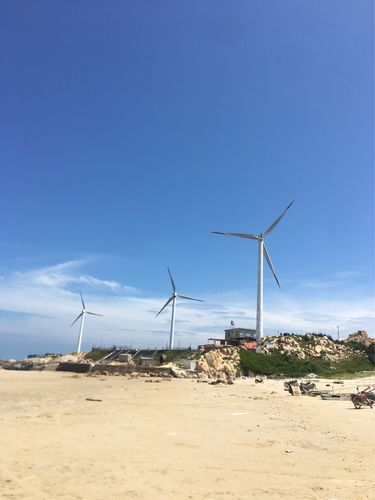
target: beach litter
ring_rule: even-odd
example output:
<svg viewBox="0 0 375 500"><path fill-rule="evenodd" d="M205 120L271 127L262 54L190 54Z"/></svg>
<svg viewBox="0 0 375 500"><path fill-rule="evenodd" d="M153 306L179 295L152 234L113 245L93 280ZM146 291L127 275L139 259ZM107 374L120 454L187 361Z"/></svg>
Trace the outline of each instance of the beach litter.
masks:
<svg viewBox="0 0 375 500"><path fill-rule="evenodd" d="M288 391L290 394L294 395L298 395L302 394L304 395L308 395L313 392L316 391L316 387L315 383L314 383L309 380L305 382L300 382L299 384L298 380L294 379L288 381L284 383L284 390Z"/></svg>

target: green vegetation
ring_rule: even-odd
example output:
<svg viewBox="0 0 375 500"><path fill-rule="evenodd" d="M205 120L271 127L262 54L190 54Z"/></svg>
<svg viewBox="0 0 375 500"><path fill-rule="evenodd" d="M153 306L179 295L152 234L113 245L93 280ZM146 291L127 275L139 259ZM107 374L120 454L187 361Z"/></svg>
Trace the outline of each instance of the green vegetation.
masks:
<svg viewBox="0 0 375 500"><path fill-rule="evenodd" d="M344 343L346 346L351 348L351 349L366 353L366 354L372 365L375 365L375 343L371 343L371 344L367 346L361 343L359 343L352 341L348 341Z"/></svg>
<svg viewBox="0 0 375 500"><path fill-rule="evenodd" d="M154 357L159 361L161 355L164 357L163 364L172 362L176 363L180 360L185 359L189 357L195 352L191 349L175 349L173 350L169 350L155 353Z"/></svg>
<svg viewBox="0 0 375 500"><path fill-rule="evenodd" d="M348 341L344 343L346 347L348 347L354 350L363 351L365 352L367 349L366 345L352 341Z"/></svg>
<svg viewBox="0 0 375 500"><path fill-rule="evenodd" d="M361 356L357 356L344 360L336 364L331 364L331 374L334 376L344 377L342 376L356 374L359 372L369 371L373 371L374 367L368 359Z"/></svg>
<svg viewBox="0 0 375 500"><path fill-rule="evenodd" d="M312 373L327 378L332 377L336 378L348 375L353 375L359 372L373 370L373 365L365 358L361 356L356 356L346 360L336 363L331 363L325 360L318 358L311 358L303 360L296 358L289 358L278 353L266 354L257 353L240 350L240 366L241 372L245 375L253 374L268 375L273 375L289 377L302 377Z"/></svg>
<svg viewBox="0 0 375 500"><path fill-rule="evenodd" d="M93 348L91 351L84 356L84 359L90 359L88 360L98 361L100 360L107 355L113 350L111 349L107 349Z"/></svg>

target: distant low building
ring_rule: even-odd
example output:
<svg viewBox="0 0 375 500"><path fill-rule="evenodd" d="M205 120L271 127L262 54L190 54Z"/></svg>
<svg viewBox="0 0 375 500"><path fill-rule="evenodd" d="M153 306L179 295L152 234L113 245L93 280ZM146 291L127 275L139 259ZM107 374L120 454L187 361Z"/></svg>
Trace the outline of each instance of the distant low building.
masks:
<svg viewBox="0 0 375 500"><path fill-rule="evenodd" d="M233 325L231 328L224 330L225 335L224 338L209 338L208 340L214 343L214 344L218 343L223 346L226 345L231 345L233 346L238 345L242 345L249 349L256 349L256 330L252 329L237 327Z"/></svg>
<svg viewBox="0 0 375 500"><path fill-rule="evenodd" d="M245 340L243 339L250 340L256 340L256 331L255 329L251 329L238 327L234 327L224 330L225 334L225 340L229 341L232 340Z"/></svg>

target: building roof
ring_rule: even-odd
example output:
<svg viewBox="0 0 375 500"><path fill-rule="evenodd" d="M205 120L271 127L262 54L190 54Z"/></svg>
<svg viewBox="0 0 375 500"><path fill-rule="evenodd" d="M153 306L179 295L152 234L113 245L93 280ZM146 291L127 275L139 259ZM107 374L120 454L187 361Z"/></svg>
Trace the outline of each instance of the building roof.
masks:
<svg viewBox="0 0 375 500"><path fill-rule="evenodd" d="M256 329L252 329L239 327L234 327L223 330L226 332L229 331L235 331L239 330L245 332L256 332Z"/></svg>

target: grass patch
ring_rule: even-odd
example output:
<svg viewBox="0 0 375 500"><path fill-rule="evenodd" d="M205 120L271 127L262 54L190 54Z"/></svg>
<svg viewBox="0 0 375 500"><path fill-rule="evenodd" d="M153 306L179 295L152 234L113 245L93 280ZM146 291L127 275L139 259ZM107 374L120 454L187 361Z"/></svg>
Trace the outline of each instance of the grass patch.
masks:
<svg viewBox="0 0 375 500"><path fill-rule="evenodd" d="M332 377L336 378L348 375L352 376L358 372L367 371L371 371L373 367L369 360L361 356L356 356L338 363L331 363L321 358L311 358L303 360L296 358L289 358L278 353L264 354L240 350L240 366L241 372L245 375L257 374L264 375L273 375L289 377L302 377L312 373L322 377L328 378Z"/></svg>
<svg viewBox="0 0 375 500"><path fill-rule="evenodd" d="M174 362L174 363L180 360L185 359L191 356L194 352L194 350L190 349L176 349L174 350L169 350L157 353L156 355L159 359L161 353L165 356L165 361L163 361L163 363L167 363Z"/></svg>
<svg viewBox="0 0 375 500"><path fill-rule="evenodd" d="M361 356L357 356L344 360L338 363L331 365L331 374L334 376L339 377L343 376L356 374L360 372L370 371L374 372L374 367L367 357L365 358Z"/></svg>
<svg viewBox="0 0 375 500"><path fill-rule="evenodd" d="M94 361L98 361L100 360L110 353L114 349L96 349L94 348L88 353L84 356L84 359L86 359Z"/></svg>

